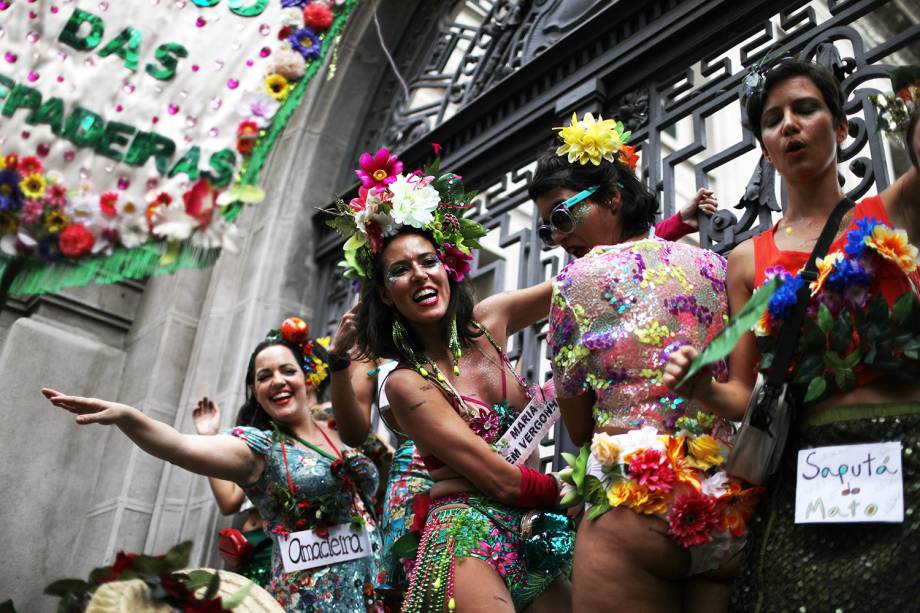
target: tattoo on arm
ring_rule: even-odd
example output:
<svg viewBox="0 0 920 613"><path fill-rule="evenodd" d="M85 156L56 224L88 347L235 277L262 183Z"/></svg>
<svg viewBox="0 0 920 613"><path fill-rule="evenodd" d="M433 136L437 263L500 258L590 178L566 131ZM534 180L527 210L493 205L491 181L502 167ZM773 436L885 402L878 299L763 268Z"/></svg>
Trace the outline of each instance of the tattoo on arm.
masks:
<svg viewBox="0 0 920 613"><path fill-rule="evenodd" d="M425 400L413 404L408 407L408 410L413 411L418 408L425 404Z"/></svg>
<svg viewBox="0 0 920 613"><path fill-rule="evenodd" d="M433 385L428 383L425 383L418 388L421 391L429 391L433 389Z"/></svg>

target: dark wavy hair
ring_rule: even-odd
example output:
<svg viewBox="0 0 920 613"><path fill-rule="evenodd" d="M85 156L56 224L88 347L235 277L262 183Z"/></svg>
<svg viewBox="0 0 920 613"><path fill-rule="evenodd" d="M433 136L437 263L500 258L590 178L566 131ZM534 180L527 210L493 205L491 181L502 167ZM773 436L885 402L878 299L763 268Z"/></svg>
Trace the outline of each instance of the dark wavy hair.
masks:
<svg viewBox="0 0 920 613"><path fill-rule="evenodd" d="M528 188L529 197L534 200L540 196L556 188L564 188L578 192L595 185L600 186L590 199L606 207L616 193L620 192L622 203L620 213L624 236L628 238L646 233L654 225L659 206L656 195L637 178L635 174L623 165L618 159L613 162L602 160L600 165L571 163L563 156L557 155L554 147L543 154L538 160L536 169Z"/></svg>
<svg viewBox="0 0 920 613"><path fill-rule="evenodd" d="M411 356L405 354L393 341L392 332L395 319L400 319L414 348L421 350L423 346L413 334L411 325L395 308L384 303L379 290L385 287L385 275L382 252L395 238L407 235L420 235L435 245L433 237L429 232L409 226L404 226L394 235L385 239L383 248L373 259L372 278L363 282L361 290L361 306L357 317L359 356L363 359L373 359L377 357L396 359L405 363L411 363ZM450 323L455 317L462 347L469 347L482 333L472 325L474 302L467 279L458 283L449 277L450 298L443 322L443 340L447 341Z"/></svg>
<svg viewBox="0 0 920 613"><path fill-rule="evenodd" d="M245 376L246 400L238 412L237 425L246 426L253 426L260 429L266 430L271 428L271 418L258 402L252 392L255 382L255 361L257 356L268 347L279 345L288 348L292 353L305 375L309 374L304 368L304 354L301 347L283 339L265 339L255 347L249 359ZM314 341L313 346L313 355L322 361L328 368L329 360L328 351ZM331 377L327 376L316 388L317 400L322 401L329 386Z"/></svg>
<svg viewBox="0 0 920 613"><path fill-rule="evenodd" d="M780 62L766 72L763 90L748 98L745 110L747 118L748 127L763 146L761 118L770 91L779 84L791 78L798 76L803 76L809 79L820 92L833 118L835 126L839 126L846 118L844 107L845 102L843 93L838 80L830 71L817 63L795 59L788 59ZM841 150L838 146L838 158Z"/></svg>

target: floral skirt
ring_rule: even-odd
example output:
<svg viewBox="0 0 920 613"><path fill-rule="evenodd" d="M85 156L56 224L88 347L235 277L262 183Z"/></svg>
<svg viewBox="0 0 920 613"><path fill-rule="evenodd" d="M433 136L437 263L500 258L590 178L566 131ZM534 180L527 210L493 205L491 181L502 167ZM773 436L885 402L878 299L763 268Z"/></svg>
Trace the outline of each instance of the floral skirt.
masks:
<svg viewBox="0 0 920 613"><path fill-rule="evenodd" d="M749 543L741 573L733 586L731 605L732 611L898 611L917 610L917 577L920 572L920 402L904 404L884 404L838 407L805 419L792 431L779 470L768 485L768 490L750 525ZM795 495L798 450L816 447L879 442L900 441L902 445L904 519L903 523L795 524Z"/></svg>
<svg viewBox="0 0 920 613"><path fill-rule="evenodd" d="M647 427L618 435L596 433L591 445L582 448L573 471L582 471L584 478L576 490L591 507L586 514L589 519L595 519L614 507L627 507L638 513L660 517L667 522L669 535L691 553L691 575L713 570L744 547L747 524L753 514L763 488L746 487L719 468L727 457L729 446L724 442L705 434L660 435L654 428Z"/></svg>
<svg viewBox="0 0 920 613"><path fill-rule="evenodd" d="M556 558L550 569L528 568L528 557L536 565L525 550L526 544L522 535L522 521L530 511L504 505L478 495L460 494L439 498L433 501L429 509L404 605L402 611L411 613L441 611L454 600L454 566L457 558L472 557L485 561L501 576L510 593L516 610L521 610L537 599L556 578L570 569L574 539L568 523L564 530L568 533L553 541L558 544L550 555Z"/></svg>
<svg viewBox="0 0 920 613"><path fill-rule="evenodd" d="M415 559L400 559L394 551L394 543L409 531L414 521L412 502L415 496L430 490L432 483L430 476L412 441L408 440L401 444L395 454L390 467L383 504L383 511L381 519L381 531L382 545L380 582L382 589L403 593L408 585L408 573Z"/></svg>

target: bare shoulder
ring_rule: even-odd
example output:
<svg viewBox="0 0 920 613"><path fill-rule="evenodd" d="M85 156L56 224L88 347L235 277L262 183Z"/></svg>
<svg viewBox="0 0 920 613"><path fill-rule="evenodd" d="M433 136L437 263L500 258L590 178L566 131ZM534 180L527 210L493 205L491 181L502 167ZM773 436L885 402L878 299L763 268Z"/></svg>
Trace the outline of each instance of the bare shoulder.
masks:
<svg viewBox="0 0 920 613"><path fill-rule="evenodd" d="M728 282L730 286L735 284L742 283L747 290L753 291L755 274L755 261L754 242L752 239L748 239L737 246L731 251L727 259L728 268L727 273Z"/></svg>

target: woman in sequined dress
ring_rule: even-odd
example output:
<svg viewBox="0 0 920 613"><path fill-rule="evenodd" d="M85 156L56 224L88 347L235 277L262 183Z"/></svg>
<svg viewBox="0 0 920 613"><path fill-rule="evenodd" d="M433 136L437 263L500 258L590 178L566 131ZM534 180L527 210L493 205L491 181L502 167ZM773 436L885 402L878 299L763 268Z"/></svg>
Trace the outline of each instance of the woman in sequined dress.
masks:
<svg viewBox="0 0 920 613"><path fill-rule="evenodd" d="M377 486L377 472L370 460L343 444L336 431L315 420L310 411L312 388L302 345L273 337L257 345L247 367L246 383L253 426L231 428L227 433L207 436L183 434L129 406L99 399L68 396L48 388L41 391L53 405L76 414L77 424L115 425L145 451L193 472L239 484L267 522L274 542L271 593L290 612L324 611L347 613L381 610L374 594L376 566L373 552L362 558L285 574L278 549L289 533L307 529L319 531L343 523L362 524L369 533L372 550L379 547L376 527L367 502Z"/></svg>
<svg viewBox="0 0 920 613"><path fill-rule="evenodd" d="M916 247L920 239L920 181L917 169L918 135L910 133L912 169L878 195L865 198L846 214L811 287L811 299L790 375L794 404L798 407L781 463L751 524L750 543L743 568L732 592L732 608L740 611L833 610L908 610L916 607L917 552L920 545L920 410L916 345L920 345L920 307L917 300ZM757 370L765 371L767 364L759 358L773 355L778 328L795 303L797 287L808 282L798 275L830 214L844 196L838 180L839 153L848 133L843 94L833 74L810 62L784 61L765 74L762 90L755 92L747 104L747 116L764 154L783 178L788 201L783 218L770 230L738 246L728 259L728 296L732 312L740 308L766 279L779 274L785 281L754 331L739 342L730 358L729 381L713 383L707 371L688 382L690 395L715 413L740 420L750 396ZM885 442L900 441L904 516L900 523L795 523L798 454L801 449ZM697 349L688 347L672 354L665 378L671 386L682 378Z"/></svg>
<svg viewBox="0 0 920 613"><path fill-rule="evenodd" d="M724 293L725 263L719 255L688 245L661 240L649 232L659 203L620 159L583 165L551 152L540 158L529 190L543 219L552 221L559 207L586 190L592 190L590 207L577 225L603 237L579 246L583 257L569 264L555 279L548 337L558 401L572 441L583 447L574 471L585 474L576 491L590 506L578 529L573 574L573 610L595 611L614 606L623 611L722 610L727 599L729 570L724 567L743 544L745 501L753 496L718 470L731 444L733 426L669 391L660 381L668 354L682 345L704 343L721 329L726 308ZM571 250L571 234L558 237Z"/></svg>

